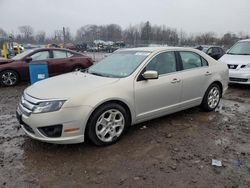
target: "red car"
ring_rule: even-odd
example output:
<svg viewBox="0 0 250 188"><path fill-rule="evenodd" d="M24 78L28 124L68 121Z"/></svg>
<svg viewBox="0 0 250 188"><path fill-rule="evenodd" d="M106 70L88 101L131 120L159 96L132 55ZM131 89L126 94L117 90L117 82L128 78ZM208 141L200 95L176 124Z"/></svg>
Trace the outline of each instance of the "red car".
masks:
<svg viewBox="0 0 250 188"><path fill-rule="evenodd" d="M23 80L25 81L29 80L29 64L33 62L48 62L49 76L53 76L81 69L85 69L89 67L93 64L93 60L89 57L83 55L83 54L75 52L70 50L59 48L42 48L40 49L36 49L28 50L8 60L0 60L0 84L4 86L11 86L16 85L19 81Z"/></svg>

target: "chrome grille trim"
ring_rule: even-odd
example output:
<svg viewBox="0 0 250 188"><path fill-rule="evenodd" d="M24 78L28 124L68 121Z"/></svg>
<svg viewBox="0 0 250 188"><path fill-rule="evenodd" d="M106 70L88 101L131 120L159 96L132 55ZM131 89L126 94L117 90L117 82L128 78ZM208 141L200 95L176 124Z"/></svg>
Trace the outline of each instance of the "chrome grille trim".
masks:
<svg viewBox="0 0 250 188"><path fill-rule="evenodd" d="M35 105L24 99L23 95L21 99L21 104L26 108L32 111L34 110Z"/></svg>
<svg viewBox="0 0 250 188"><path fill-rule="evenodd" d="M23 95L23 96L26 101L28 101L32 104L37 104L43 100L41 100L37 99L32 97L27 94L26 93L25 91Z"/></svg>
<svg viewBox="0 0 250 188"><path fill-rule="evenodd" d="M29 95L25 92L24 91L22 98L21 96L21 100L18 106L18 107L22 114L27 115L25 116L30 116L33 112L36 106L40 104L42 102L52 101L61 100L65 100L63 99L38 99L33 97Z"/></svg>
<svg viewBox="0 0 250 188"><path fill-rule="evenodd" d="M29 115L33 112L31 111L26 108L20 103L18 106L19 109L21 113L25 115L26 116L31 116Z"/></svg>
<svg viewBox="0 0 250 188"><path fill-rule="evenodd" d="M30 96L24 92L18 107L22 114L26 115L27 117L30 116L30 115L33 111L36 105L37 105L41 102L43 101L41 100L39 100L34 98Z"/></svg>

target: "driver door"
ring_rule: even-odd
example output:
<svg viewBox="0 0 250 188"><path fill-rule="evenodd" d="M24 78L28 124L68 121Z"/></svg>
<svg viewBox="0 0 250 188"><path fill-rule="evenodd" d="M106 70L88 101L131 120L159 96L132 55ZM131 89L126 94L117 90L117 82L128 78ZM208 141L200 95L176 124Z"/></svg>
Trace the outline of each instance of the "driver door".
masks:
<svg viewBox="0 0 250 188"><path fill-rule="evenodd" d="M182 84L181 75L178 71L176 57L174 52L164 52L157 55L149 62L145 68L145 71L149 70L153 70L157 71L159 75L159 79L150 80L140 79L135 80L134 84L135 100L136 113L137 117L137 122L143 121L149 119L161 116L175 111L178 107L181 100L181 94Z"/></svg>
<svg viewBox="0 0 250 188"><path fill-rule="evenodd" d="M47 62L49 65L50 57L51 57L50 52L49 50L45 50L41 51L37 51L32 54L29 56L28 57L32 58L32 61L25 61L24 59L23 64L22 79L27 80L28 80L30 76L29 73L29 65L30 63L39 62Z"/></svg>

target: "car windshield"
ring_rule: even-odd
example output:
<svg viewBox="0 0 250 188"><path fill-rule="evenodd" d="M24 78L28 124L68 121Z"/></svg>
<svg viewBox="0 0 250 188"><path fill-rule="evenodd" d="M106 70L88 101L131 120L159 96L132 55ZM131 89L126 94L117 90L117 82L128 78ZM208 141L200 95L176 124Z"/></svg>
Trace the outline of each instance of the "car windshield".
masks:
<svg viewBox="0 0 250 188"><path fill-rule="evenodd" d="M121 52L116 52L113 54L107 57L96 64L92 66L88 69L88 73L106 77L114 77L119 78L126 77L133 73L138 66L149 56L150 52L140 51L119 51Z"/></svg>
<svg viewBox="0 0 250 188"><path fill-rule="evenodd" d="M17 55L12 58L12 60L20 60L26 56L34 50L28 50L24 51L24 52Z"/></svg>
<svg viewBox="0 0 250 188"><path fill-rule="evenodd" d="M239 42L234 45L228 52L228 54L235 55L250 55L250 41L247 41L243 42Z"/></svg>

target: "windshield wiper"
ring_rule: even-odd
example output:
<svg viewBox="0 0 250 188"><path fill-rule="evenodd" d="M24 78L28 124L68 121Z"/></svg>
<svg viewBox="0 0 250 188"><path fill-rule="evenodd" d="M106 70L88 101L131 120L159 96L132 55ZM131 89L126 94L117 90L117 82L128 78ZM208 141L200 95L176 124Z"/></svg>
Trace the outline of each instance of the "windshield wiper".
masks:
<svg viewBox="0 0 250 188"><path fill-rule="evenodd" d="M93 74L93 75L105 77L105 75L100 73L92 72L88 72L89 74Z"/></svg>

